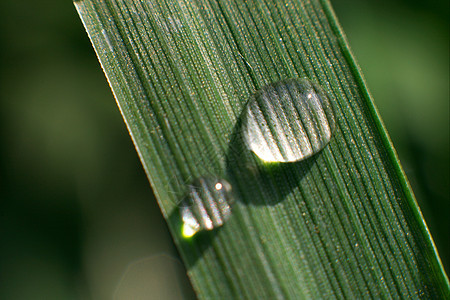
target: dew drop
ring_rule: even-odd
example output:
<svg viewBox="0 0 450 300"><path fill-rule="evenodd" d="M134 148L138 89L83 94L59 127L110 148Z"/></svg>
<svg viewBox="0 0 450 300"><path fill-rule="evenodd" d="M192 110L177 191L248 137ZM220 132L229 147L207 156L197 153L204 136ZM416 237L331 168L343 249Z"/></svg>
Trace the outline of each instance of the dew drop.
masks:
<svg viewBox="0 0 450 300"><path fill-rule="evenodd" d="M108 33L105 29L101 29L103 30L101 31L104 39L105 40L107 45L108 45L110 51L114 51L113 49L113 45L111 41L110 37Z"/></svg>
<svg viewBox="0 0 450 300"><path fill-rule="evenodd" d="M325 147L330 140L335 127L335 119L331 104L323 88L307 79L289 79L273 83L260 89L250 98L245 114L243 125L243 136L246 146L262 160L268 162L293 162L302 160L315 154Z"/></svg>
<svg viewBox="0 0 450 300"><path fill-rule="evenodd" d="M186 238L191 237L201 230L212 230L223 225L231 215L231 206L234 201L231 191L231 186L226 180L213 177L201 177L193 182L189 187L188 194L180 204L180 211L183 223L182 230L182 236Z"/></svg>

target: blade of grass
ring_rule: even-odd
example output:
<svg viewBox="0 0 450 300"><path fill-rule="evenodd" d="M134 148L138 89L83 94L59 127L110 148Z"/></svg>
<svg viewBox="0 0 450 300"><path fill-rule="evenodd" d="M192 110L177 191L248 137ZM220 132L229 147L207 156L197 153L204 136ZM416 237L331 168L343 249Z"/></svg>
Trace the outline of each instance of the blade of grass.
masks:
<svg viewBox="0 0 450 300"><path fill-rule="evenodd" d="M449 284L419 209L384 128L328 1L192 1L170 0L150 1L82 0L75 3L110 84L164 215L168 222L198 296L202 298L301 298L422 297L449 297ZM337 121L337 129L329 145L312 159L298 163L267 166L254 161L239 139L242 113L249 96L264 85L291 77L307 77L323 86L334 104ZM181 222L177 206L192 179L205 175L224 176L232 183L236 198L232 218L219 230L200 234L186 241L180 233Z"/></svg>

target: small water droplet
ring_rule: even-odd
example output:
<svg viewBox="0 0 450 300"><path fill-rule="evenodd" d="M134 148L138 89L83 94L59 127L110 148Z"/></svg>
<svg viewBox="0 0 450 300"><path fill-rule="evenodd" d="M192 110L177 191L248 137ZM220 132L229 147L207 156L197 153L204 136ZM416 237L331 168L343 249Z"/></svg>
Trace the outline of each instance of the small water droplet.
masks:
<svg viewBox="0 0 450 300"><path fill-rule="evenodd" d="M160 23L162 28L165 32L173 34L174 33L178 33L182 31L183 25L179 18L173 17L169 17L164 21L163 21Z"/></svg>
<svg viewBox="0 0 450 300"><path fill-rule="evenodd" d="M183 223L182 232L183 237L187 238L191 237L201 230L211 230L216 228L222 226L231 215L231 206L234 201L231 193L232 187L226 180L213 177L201 177L193 182L189 187L188 194L181 203L180 207L180 211Z"/></svg>
<svg viewBox="0 0 450 300"><path fill-rule="evenodd" d="M110 37L108 33L105 29L101 29L103 30L101 31L105 41L106 41L107 44L110 51L114 51L113 49L113 45L111 41Z"/></svg>
<svg viewBox="0 0 450 300"><path fill-rule="evenodd" d="M313 155L325 147L330 140L335 127L335 119L331 104L323 88L307 79L287 79L268 85L257 91L249 100L243 125L243 137L248 148L264 161L271 162L289 162L300 161Z"/></svg>

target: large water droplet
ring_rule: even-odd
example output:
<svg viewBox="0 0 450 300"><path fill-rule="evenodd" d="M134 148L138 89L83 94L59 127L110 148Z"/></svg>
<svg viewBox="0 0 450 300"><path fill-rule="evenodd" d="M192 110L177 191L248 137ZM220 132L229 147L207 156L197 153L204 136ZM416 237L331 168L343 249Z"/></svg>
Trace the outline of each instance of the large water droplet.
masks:
<svg viewBox="0 0 450 300"><path fill-rule="evenodd" d="M193 182L189 187L188 196L181 202L180 211L183 223L182 232L183 237L187 238L191 237L201 230L211 230L216 228L222 226L231 215L231 206L234 201L231 192L231 186L226 180L213 177L202 177Z"/></svg>
<svg viewBox="0 0 450 300"><path fill-rule="evenodd" d="M321 87L307 79L288 79L268 85L259 90L250 98L245 115L243 125L243 137L248 148L264 161L271 162L289 162L300 161L313 155L325 147L330 140L335 127L335 119L329 99Z"/></svg>

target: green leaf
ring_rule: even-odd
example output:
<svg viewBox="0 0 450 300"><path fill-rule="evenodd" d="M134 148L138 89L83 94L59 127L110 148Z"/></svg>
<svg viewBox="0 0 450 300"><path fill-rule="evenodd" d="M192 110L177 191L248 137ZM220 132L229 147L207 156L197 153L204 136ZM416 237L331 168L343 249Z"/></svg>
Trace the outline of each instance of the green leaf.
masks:
<svg viewBox="0 0 450 300"><path fill-rule="evenodd" d="M449 283L409 185L328 1L291 0L208 1L158 0L153 1L81 0L75 3L107 77L163 213L188 270L188 274L199 297L213 299L336 298L420 298L445 298L450 296ZM292 163L263 163L248 149L242 139L242 124L248 99L263 86L289 78L307 78L323 87L333 105L336 121L336 129L329 144L320 152L308 159ZM235 200L231 217L221 228L198 233L189 240L181 235L182 222L178 206L194 180L205 176L224 178L231 183Z"/></svg>

